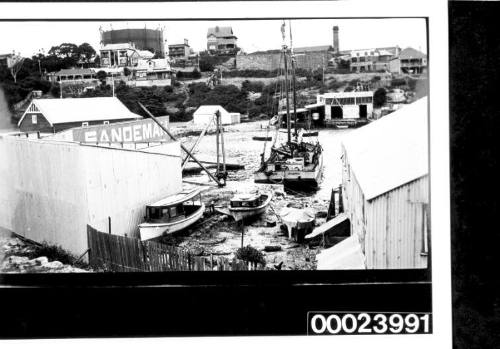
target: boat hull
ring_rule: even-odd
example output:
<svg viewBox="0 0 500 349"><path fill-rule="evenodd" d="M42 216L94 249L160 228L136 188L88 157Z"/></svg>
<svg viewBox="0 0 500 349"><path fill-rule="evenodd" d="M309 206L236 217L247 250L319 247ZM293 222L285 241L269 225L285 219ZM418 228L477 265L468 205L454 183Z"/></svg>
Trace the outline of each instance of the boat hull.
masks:
<svg viewBox="0 0 500 349"><path fill-rule="evenodd" d="M165 234L171 234L184 229L195 223L197 221L202 217L205 210L205 206L206 205L202 204L199 209L189 216L182 220L177 221L173 222L157 223L143 223L139 225L140 237L142 241L151 239L159 237Z"/></svg>
<svg viewBox="0 0 500 349"><path fill-rule="evenodd" d="M275 171L268 175L263 171L257 171L254 175L254 183L260 183L283 184L285 188L306 189L314 189L318 188L321 181L321 176L323 165L323 160L321 156L317 165L314 170L289 170Z"/></svg>
<svg viewBox="0 0 500 349"><path fill-rule="evenodd" d="M268 194L267 199L263 202L261 206L258 207L246 208L241 207L237 208L230 207L220 208L216 208L216 211L223 214L229 215L233 217L235 221L239 221L251 217L255 216L260 215L266 212L268 206L272 198L272 194Z"/></svg>
<svg viewBox="0 0 500 349"><path fill-rule="evenodd" d="M266 210L267 208L267 204L265 207L259 208L255 210L249 211L239 211L229 210L230 213L236 222L237 221L243 220L247 218L263 214Z"/></svg>

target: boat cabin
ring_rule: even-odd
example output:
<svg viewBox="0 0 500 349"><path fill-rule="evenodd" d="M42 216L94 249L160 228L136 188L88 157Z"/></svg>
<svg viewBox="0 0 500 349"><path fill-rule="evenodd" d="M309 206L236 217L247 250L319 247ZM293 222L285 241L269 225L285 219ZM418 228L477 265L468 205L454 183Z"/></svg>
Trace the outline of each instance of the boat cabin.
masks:
<svg viewBox="0 0 500 349"><path fill-rule="evenodd" d="M202 204L200 191L198 188L190 191L184 191L180 193L146 206L146 216L145 218L147 222L168 222L183 219L195 212Z"/></svg>
<svg viewBox="0 0 500 349"><path fill-rule="evenodd" d="M237 208L242 207L252 208L253 207L257 207L261 205L261 196L256 194L245 194L243 195L239 195L234 197L230 202L231 207Z"/></svg>

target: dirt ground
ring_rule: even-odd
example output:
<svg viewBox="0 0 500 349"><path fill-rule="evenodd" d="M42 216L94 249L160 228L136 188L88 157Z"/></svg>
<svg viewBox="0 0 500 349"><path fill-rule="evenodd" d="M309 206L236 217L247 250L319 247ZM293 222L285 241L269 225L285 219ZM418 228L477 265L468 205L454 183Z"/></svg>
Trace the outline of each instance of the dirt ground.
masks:
<svg viewBox="0 0 500 349"><path fill-rule="evenodd" d="M217 206L225 206L236 192L270 192L274 195L266 214L244 225L243 246L249 245L263 252L268 267L281 266L282 270L310 270L316 268L316 254L322 249L318 247L311 247L307 244L299 244L289 237L280 227L279 213L285 207L310 208L317 214L316 225L322 224L328 208L332 188L339 185L341 176L340 159L340 138L351 130L320 130L319 140L324 150L324 168L321 188L315 193L284 192L282 185L258 184L253 183L253 174L260 164L260 155L263 150L264 142L253 141L253 136L275 136L274 132L267 133L264 122L253 122L225 127L224 139L226 148L227 162L245 165L245 170L229 172L227 185L219 189L205 174L184 177L185 186L203 185L203 201L208 205L212 203ZM232 218L218 214L208 215L202 220L183 233L159 239L164 243L173 244L190 250L196 254L211 255L209 254L222 255L232 258L237 249L242 246L242 227L234 222ZM201 158L215 158L216 154L215 135L207 135L201 141L195 154ZM184 145L188 148L196 141L196 136L180 138ZM281 249L275 252L264 252L266 245ZM275 227L267 227L267 219L278 221ZM266 153L269 153L270 146L268 142ZM284 135L280 135L280 141L284 140Z"/></svg>

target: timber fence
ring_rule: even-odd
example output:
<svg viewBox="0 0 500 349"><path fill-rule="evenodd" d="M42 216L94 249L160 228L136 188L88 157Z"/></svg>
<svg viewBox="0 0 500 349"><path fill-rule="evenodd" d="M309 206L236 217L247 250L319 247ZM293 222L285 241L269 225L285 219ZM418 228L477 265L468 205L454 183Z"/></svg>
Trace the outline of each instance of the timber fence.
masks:
<svg viewBox="0 0 500 349"><path fill-rule="evenodd" d="M89 264L94 268L117 272L138 272L161 271L220 271L253 270L261 269L261 267L235 258L231 259L221 256L208 255L206 256L198 256L194 255L187 250L151 241L143 241L136 239L100 232L87 224L87 232L89 251Z"/></svg>

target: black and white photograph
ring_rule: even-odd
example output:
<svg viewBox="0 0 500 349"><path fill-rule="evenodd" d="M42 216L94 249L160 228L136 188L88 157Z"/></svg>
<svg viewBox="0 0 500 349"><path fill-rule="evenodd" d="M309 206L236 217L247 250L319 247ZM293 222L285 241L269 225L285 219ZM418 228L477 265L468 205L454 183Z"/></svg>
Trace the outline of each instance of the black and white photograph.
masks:
<svg viewBox="0 0 500 349"><path fill-rule="evenodd" d="M331 2L275 2L264 3L260 9L236 2L216 3L93 4L95 12L67 2L59 13L10 14L0 19L0 36L0 284L37 286L39 280L60 286L99 281L99 287L120 280L113 288L142 288L150 276L195 289L202 296L214 278L223 278L233 288L281 283L275 302L301 305L300 331L274 333L302 335L369 335L365 339L381 334L433 336L441 331L435 315L435 276L448 267L449 260L433 270L434 260L449 256L449 246L435 240L434 233L449 242L448 212L438 186L446 181L445 163L433 168L433 151L448 151L443 125L448 104L431 72L442 75L443 58L432 50L434 21L438 10L397 11L384 7L356 12L354 1L344 5ZM307 305L315 291L304 298L287 295L285 286L297 291L304 284L313 284L325 294L322 284L356 287L346 304L330 293L340 307ZM249 330L227 330L224 335L273 335L273 328ZM177 328L152 333L145 328L129 335L191 335ZM372 300L353 300L366 289ZM177 302L169 298L150 300L152 309L157 302ZM27 338L45 336L25 328ZM401 302L392 296L402 292L409 297ZM246 301L232 296L235 309ZM220 335L208 329L200 335ZM378 307L377 293L385 294ZM269 312L265 299L262 312ZM82 334L93 338L94 331Z"/></svg>

